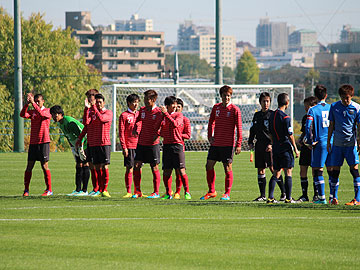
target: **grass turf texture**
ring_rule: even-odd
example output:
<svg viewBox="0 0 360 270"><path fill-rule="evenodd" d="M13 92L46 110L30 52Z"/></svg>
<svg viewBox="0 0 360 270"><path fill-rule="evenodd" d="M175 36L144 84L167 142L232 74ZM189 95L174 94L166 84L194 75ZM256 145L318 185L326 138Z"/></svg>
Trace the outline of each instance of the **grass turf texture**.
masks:
<svg viewBox="0 0 360 270"><path fill-rule="evenodd" d="M204 167L207 153L186 153L187 168L193 200L189 201L179 200L121 199L125 192L123 159L121 153L112 153L109 190L112 198L71 197L63 196L74 189L75 164L70 153L51 153L49 166L52 174L54 196L44 198L40 197L45 185L39 163L34 167L29 198L22 198L23 177L27 154L0 154L1 171L0 178L0 268L13 269L136 269L261 269L315 269L358 269L357 249L360 238L360 207L348 207L343 204L353 198L353 182L346 164L340 176L339 206L315 205L308 203L289 205L269 205L251 202L258 195L257 174L253 164L249 162L249 153L242 153L233 160L234 182L230 202L218 201L224 189L224 175L221 163L216 165L218 198L199 202L200 197L206 193L207 187ZM146 164L143 169L142 189L145 194L152 193L152 176ZM298 165L296 166L293 179L293 197L301 196ZM310 181L309 189L312 196L312 186ZM276 198L280 194L276 186ZM161 182L161 193L165 189ZM329 189L326 183L327 196Z"/></svg>

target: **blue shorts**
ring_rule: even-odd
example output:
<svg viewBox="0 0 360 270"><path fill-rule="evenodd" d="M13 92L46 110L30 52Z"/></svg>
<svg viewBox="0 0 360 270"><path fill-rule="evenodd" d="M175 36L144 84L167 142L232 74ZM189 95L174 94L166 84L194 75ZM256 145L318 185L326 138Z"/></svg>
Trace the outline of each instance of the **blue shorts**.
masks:
<svg viewBox="0 0 360 270"><path fill-rule="evenodd" d="M333 145L330 154L329 153L330 158L328 166L342 166L343 164L344 158L345 158L349 166L356 165L354 164L359 164L359 157L357 151L357 146L344 147L338 146Z"/></svg>
<svg viewBox="0 0 360 270"><path fill-rule="evenodd" d="M290 151L287 151L280 153L273 152L273 168L278 171L282 169L283 168L293 168L294 166L294 156L292 150L288 150Z"/></svg>
<svg viewBox="0 0 360 270"><path fill-rule="evenodd" d="M311 166L311 167L316 168L323 168L325 165L325 163L328 167L328 159L327 144L321 144L319 143L315 145L316 146L312 149Z"/></svg>

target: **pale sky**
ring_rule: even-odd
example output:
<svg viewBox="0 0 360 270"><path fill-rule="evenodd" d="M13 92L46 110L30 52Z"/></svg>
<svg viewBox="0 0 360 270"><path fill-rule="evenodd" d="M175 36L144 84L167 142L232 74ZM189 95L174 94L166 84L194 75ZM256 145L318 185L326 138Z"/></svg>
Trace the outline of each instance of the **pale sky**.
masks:
<svg viewBox="0 0 360 270"><path fill-rule="evenodd" d="M235 36L237 41L248 41L255 45L255 31L260 18L267 15L271 21L283 21L299 29L303 28L312 29L318 32L319 41L325 44L338 41L340 32L344 24L350 24L355 28L360 28L360 0L253 0L249 1L239 0L222 0L223 34ZM90 11L93 25L107 25L115 22L113 20L128 19L136 12L143 18L153 19L154 30L165 32L165 44L177 44L177 30L180 23L187 19L191 18L195 24L215 26L215 0L182 0L178 1L172 0L20 0L20 7L26 19L32 12L39 12L43 14L46 21L51 23L56 27L65 27L65 11ZM13 0L0 0L0 4L13 16Z"/></svg>

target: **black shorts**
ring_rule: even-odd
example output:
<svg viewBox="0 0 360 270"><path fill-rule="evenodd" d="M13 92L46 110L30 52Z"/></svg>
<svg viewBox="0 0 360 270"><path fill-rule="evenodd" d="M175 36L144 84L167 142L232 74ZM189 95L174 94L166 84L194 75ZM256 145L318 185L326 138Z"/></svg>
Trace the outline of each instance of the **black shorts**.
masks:
<svg viewBox="0 0 360 270"><path fill-rule="evenodd" d="M49 157L50 149L49 143L44 143L42 144L30 144L29 146L28 157L28 161L34 161L47 162L49 161Z"/></svg>
<svg viewBox="0 0 360 270"><path fill-rule="evenodd" d="M272 152L267 152L265 151L268 145L269 144L265 143L257 142L255 145L255 168L267 168L272 166L273 165L272 156Z"/></svg>
<svg viewBox="0 0 360 270"><path fill-rule="evenodd" d="M209 148L207 159L209 160L220 161L226 164L229 164L233 162L233 156L235 149L233 146L210 146L210 150Z"/></svg>
<svg viewBox="0 0 360 270"><path fill-rule="evenodd" d="M160 146L158 143L157 145L149 146L138 145L136 149L135 157L135 161L140 161L143 163L155 164L159 164L160 162Z"/></svg>
<svg viewBox="0 0 360 270"><path fill-rule="evenodd" d="M301 146L300 151L299 165L306 166L310 166L311 164L311 152L312 152L309 148L305 146Z"/></svg>
<svg viewBox="0 0 360 270"><path fill-rule="evenodd" d="M128 156L126 157L124 157L124 166L127 167L134 167L135 154L136 150L137 149L127 149L128 151Z"/></svg>
<svg viewBox="0 0 360 270"><path fill-rule="evenodd" d="M294 156L292 150L288 150L290 151L280 152L282 153L273 152L273 168L278 171L282 169L283 168L293 168L294 166Z"/></svg>
<svg viewBox="0 0 360 270"><path fill-rule="evenodd" d="M162 167L164 169L180 169L185 168L185 155L183 149L183 145L181 144L164 144L163 146Z"/></svg>
<svg viewBox="0 0 360 270"><path fill-rule="evenodd" d="M89 147L89 151L91 156L91 160L92 164L96 165L97 164L110 164L111 145L106 145L104 146L95 146Z"/></svg>
<svg viewBox="0 0 360 270"><path fill-rule="evenodd" d="M76 163L84 163L82 164L86 163L91 162L90 154L88 153L91 151L87 150L90 148L86 148L84 151L86 156L86 160L82 161L79 156L74 156Z"/></svg>

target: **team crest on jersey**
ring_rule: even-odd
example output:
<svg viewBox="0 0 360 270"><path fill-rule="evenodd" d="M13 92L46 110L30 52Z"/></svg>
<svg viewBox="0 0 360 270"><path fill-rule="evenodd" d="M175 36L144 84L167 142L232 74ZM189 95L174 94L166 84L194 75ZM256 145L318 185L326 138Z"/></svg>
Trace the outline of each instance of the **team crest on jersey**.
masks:
<svg viewBox="0 0 360 270"><path fill-rule="evenodd" d="M220 113L220 110L216 110L216 117L219 117Z"/></svg>
<svg viewBox="0 0 360 270"><path fill-rule="evenodd" d="M145 112L142 112L141 114L141 118L144 119L145 117Z"/></svg>
<svg viewBox="0 0 360 270"><path fill-rule="evenodd" d="M354 110L349 110L349 114L352 114L350 115L354 114Z"/></svg>
<svg viewBox="0 0 360 270"><path fill-rule="evenodd" d="M231 113L232 112L227 112L227 117L230 117Z"/></svg>
<svg viewBox="0 0 360 270"><path fill-rule="evenodd" d="M264 120L264 126L267 128L269 128L269 120Z"/></svg>
<svg viewBox="0 0 360 270"><path fill-rule="evenodd" d="M153 115L152 118L154 121L156 119L156 115Z"/></svg>

